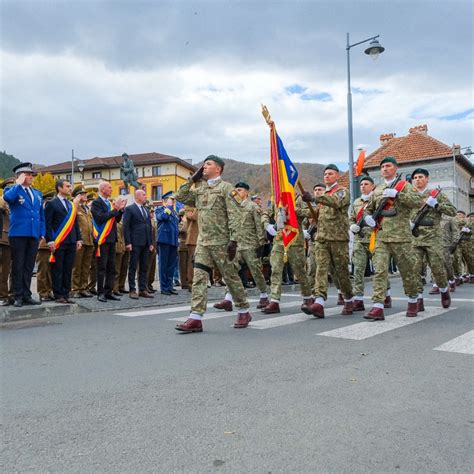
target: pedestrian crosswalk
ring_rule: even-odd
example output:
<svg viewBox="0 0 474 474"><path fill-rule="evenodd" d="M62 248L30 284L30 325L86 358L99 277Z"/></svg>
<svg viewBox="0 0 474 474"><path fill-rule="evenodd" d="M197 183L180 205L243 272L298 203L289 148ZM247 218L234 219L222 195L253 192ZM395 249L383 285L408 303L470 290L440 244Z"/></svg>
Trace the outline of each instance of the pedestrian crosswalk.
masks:
<svg viewBox="0 0 474 474"><path fill-rule="evenodd" d="M440 351L453 352L457 353L470 354L474 354L474 329L441 345L435 348L435 350Z"/></svg>

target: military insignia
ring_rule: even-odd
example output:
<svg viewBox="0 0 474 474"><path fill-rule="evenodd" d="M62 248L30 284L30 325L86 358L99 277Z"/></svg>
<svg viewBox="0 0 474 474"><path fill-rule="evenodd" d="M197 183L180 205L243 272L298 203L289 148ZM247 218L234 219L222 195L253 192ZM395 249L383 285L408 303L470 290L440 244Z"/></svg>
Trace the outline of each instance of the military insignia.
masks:
<svg viewBox="0 0 474 474"><path fill-rule="evenodd" d="M241 205L242 201L243 202L242 198L241 198L236 190L232 190L234 191L229 192L229 196L237 205Z"/></svg>
<svg viewBox="0 0 474 474"><path fill-rule="evenodd" d="M18 200L21 205L23 205L25 201L26 200L22 197L24 196L19 196Z"/></svg>
<svg viewBox="0 0 474 474"><path fill-rule="evenodd" d="M342 199L343 198L345 197L345 192L344 190L340 190L336 192L336 196L337 196Z"/></svg>

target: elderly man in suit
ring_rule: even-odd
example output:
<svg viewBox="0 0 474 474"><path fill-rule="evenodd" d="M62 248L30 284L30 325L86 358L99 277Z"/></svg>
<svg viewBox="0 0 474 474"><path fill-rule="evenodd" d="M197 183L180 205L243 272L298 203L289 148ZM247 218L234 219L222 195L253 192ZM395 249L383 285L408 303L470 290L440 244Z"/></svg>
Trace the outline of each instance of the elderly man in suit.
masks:
<svg viewBox="0 0 474 474"><path fill-rule="evenodd" d="M135 199L135 203L125 208L123 222L123 232L126 250L130 253L129 271L128 275L129 289L129 297L133 299L138 299L138 297L153 298L153 295L147 291L147 265L150 253L153 249L152 230L151 220L149 212L144 206L147 199L146 192L141 189L137 189L134 195ZM139 291L137 295L135 280L137 265L139 263L139 270L138 285Z"/></svg>
<svg viewBox="0 0 474 474"><path fill-rule="evenodd" d="M97 236L95 239L95 245L97 261L97 286L98 300L102 302L107 302L107 300L121 300L112 294L113 290L115 275L115 247L117 240L117 222L122 219L123 211L126 204L126 200L119 198L112 203L109 200L112 193L112 185L108 182L104 181L99 184L99 190L98 197L92 202L91 211L94 225Z"/></svg>
<svg viewBox="0 0 474 474"><path fill-rule="evenodd" d="M38 249L39 239L45 235L45 227L44 212L42 204L42 193L32 188L32 184L34 171L31 163L21 163L12 169L16 178L15 185L6 189L3 196L11 209L9 239L11 251L14 256L12 263L12 280L15 301L13 306L20 307L24 304L31 305L42 304L32 298L32 293L30 289L35 260Z"/></svg>
<svg viewBox="0 0 474 474"><path fill-rule="evenodd" d="M53 291L55 302L64 304L73 303L69 298L71 287L72 272L76 251L81 249L83 243L77 217L77 212L81 197L76 195L73 204L69 201L72 191L72 186L70 182L66 180L58 179L55 185L57 196L49 202L48 206L45 207L46 241L51 251L52 255L50 259Z"/></svg>
<svg viewBox="0 0 474 474"><path fill-rule="evenodd" d="M178 230L179 218L174 208L175 199L170 191L163 196L163 201L164 205L156 209L156 217L158 224L157 240L159 260L159 272L161 293L165 295L179 294L173 287L173 278L177 264L178 236Z"/></svg>

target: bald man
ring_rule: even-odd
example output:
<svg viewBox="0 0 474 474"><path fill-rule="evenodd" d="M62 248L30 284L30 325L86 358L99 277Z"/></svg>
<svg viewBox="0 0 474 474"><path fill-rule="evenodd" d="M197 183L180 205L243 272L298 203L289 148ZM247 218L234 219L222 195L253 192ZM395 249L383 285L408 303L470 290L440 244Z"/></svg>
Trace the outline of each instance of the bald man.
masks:
<svg viewBox="0 0 474 474"><path fill-rule="evenodd" d="M144 206L147 200L146 191L139 189L134 193L135 203L125 208L123 222L123 232L126 251L130 252L130 257L128 277L129 287L129 297L133 299L144 298L153 298L153 294L147 291L147 272L150 255L153 250L152 227L150 215L148 211ZM136 270L139 263L138 290L138 294L136 288Z"/></svg>

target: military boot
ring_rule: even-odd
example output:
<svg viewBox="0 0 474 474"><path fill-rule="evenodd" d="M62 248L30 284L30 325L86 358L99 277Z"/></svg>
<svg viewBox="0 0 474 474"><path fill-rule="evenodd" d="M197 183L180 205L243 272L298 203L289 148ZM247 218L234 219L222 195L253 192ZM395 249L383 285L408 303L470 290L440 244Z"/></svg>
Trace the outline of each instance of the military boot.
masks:
<svg viewBox="0 0 474 474"><path fill-rule="evenodd" d="M439 288L437 286L433 286L431 290L429 292L430 296L431 295L439 294L440 292Z"/></svg>
<svg viewBox="0 0 474 474"><path fill-rule="evenodd" d="M233 306L232 302L224 299L220 302L213 304L214 308L218 309L222 309L226 311L231 311L233 310Z"/></svg>
<svg viewBox="0 0 474 474"><path fill-rule="evenodd" d="M451 292L455 292L456 290L455 286L455 282L451 282L453 283L449 283L449 291Z"/></svg>
<svg viewBox="0 0 474 474"><path fill-rule="evenodd" d="M268 298L269 297L264 297L266 298L260 298L260 299L256 307L258 308L256 309L262 309L266 307L270 302Z"/></svg>
<svg viewBox="0 0 474 474"><path fill-rule="evenodd" d="M441 292L441 301L442 307L446 309L450 307L451 301L451 297L449 291L445 291L447 292Z"/></svg>
<svg viewBox="0 0 474 474"><path fill-rule="evenodd" d="M267 306L260 310L264 313L267 314L273 314L280 313L280 309L279 304L278 302L270 302Z"/></svg>
<svg viewBox="0 0 474 474"><path fill-rule="evenodd" d="M310 307L311 314L316 318L319 319L325 318L324 310L324 306L323 306L318 303L313 303Z"/></svg>
<svg viewBox="0 0 474 474"><path fill-rule="evenodd" d="M384 314L384 310L381 308L373 307L367 314L363 316L365 318L364 319L376 321L377 320L385 320Z"/></svg>
<svg viewBox="0 0 474 474"><path fill-rule="evenodd" d="M301 306L301 311L306 314L309 315L311 315L312 314L310 308L311 305L314 304L314 298L306 298L308 299L304 299L303 303Z"/></svg>
<svg viewBox="0 0 474 474"><path fill-rule="evenodd" d="M344 305L344 298L342 294L343 293L338 293L337 305Z"/></svg>
<svg viewBox="0 0 474 474"><path fill-rule="evenodd" d="M416 317L418 313L418 304L417 302L415 303L408 303L406 314L407 317Z"/></svg>
<svg viewBox="0 0 474 474"><path fill-rule="evenodd" d="M418 312L422 312L425 311L424 302L423 298L418 298L417 301L417 310Z"/></svg>
<svg viewBox="0 0 474 474"><path fill-rule="evenodd" d="M355 300L353 306L353 311L365 311L364 301L362 300Z"/></svg>
<svg viewBox="0 0 474 474"><path fill-rule="evenodd" d="M384 301L384 308L392 308L392 300L390 295L387 295Z"/></svg>
<svg viewBox="0 0 474 474"><path fill-rule="evenodd" d="M342 310L341 315L352 315L353 313L353 302L351 301L345 301L344 304L344 306Z"/></svg>
<svg viewBox="0 0 474 474"><path fill-rule="evenodd" d="M234 324L234 328L246 328L250 322L251 322L252 318L249 312L245 312L247 313L238 313L237 319L236 320Z"/></svg>
<svg viewBox="0 0 474 474"><path fill-rule="evenodd" d="M203 331L202 322L203 321L199 320L189 318L188 320L183 323L179 324L176 325L175 329L181 332L186 333L201 332Z"/></svg>

